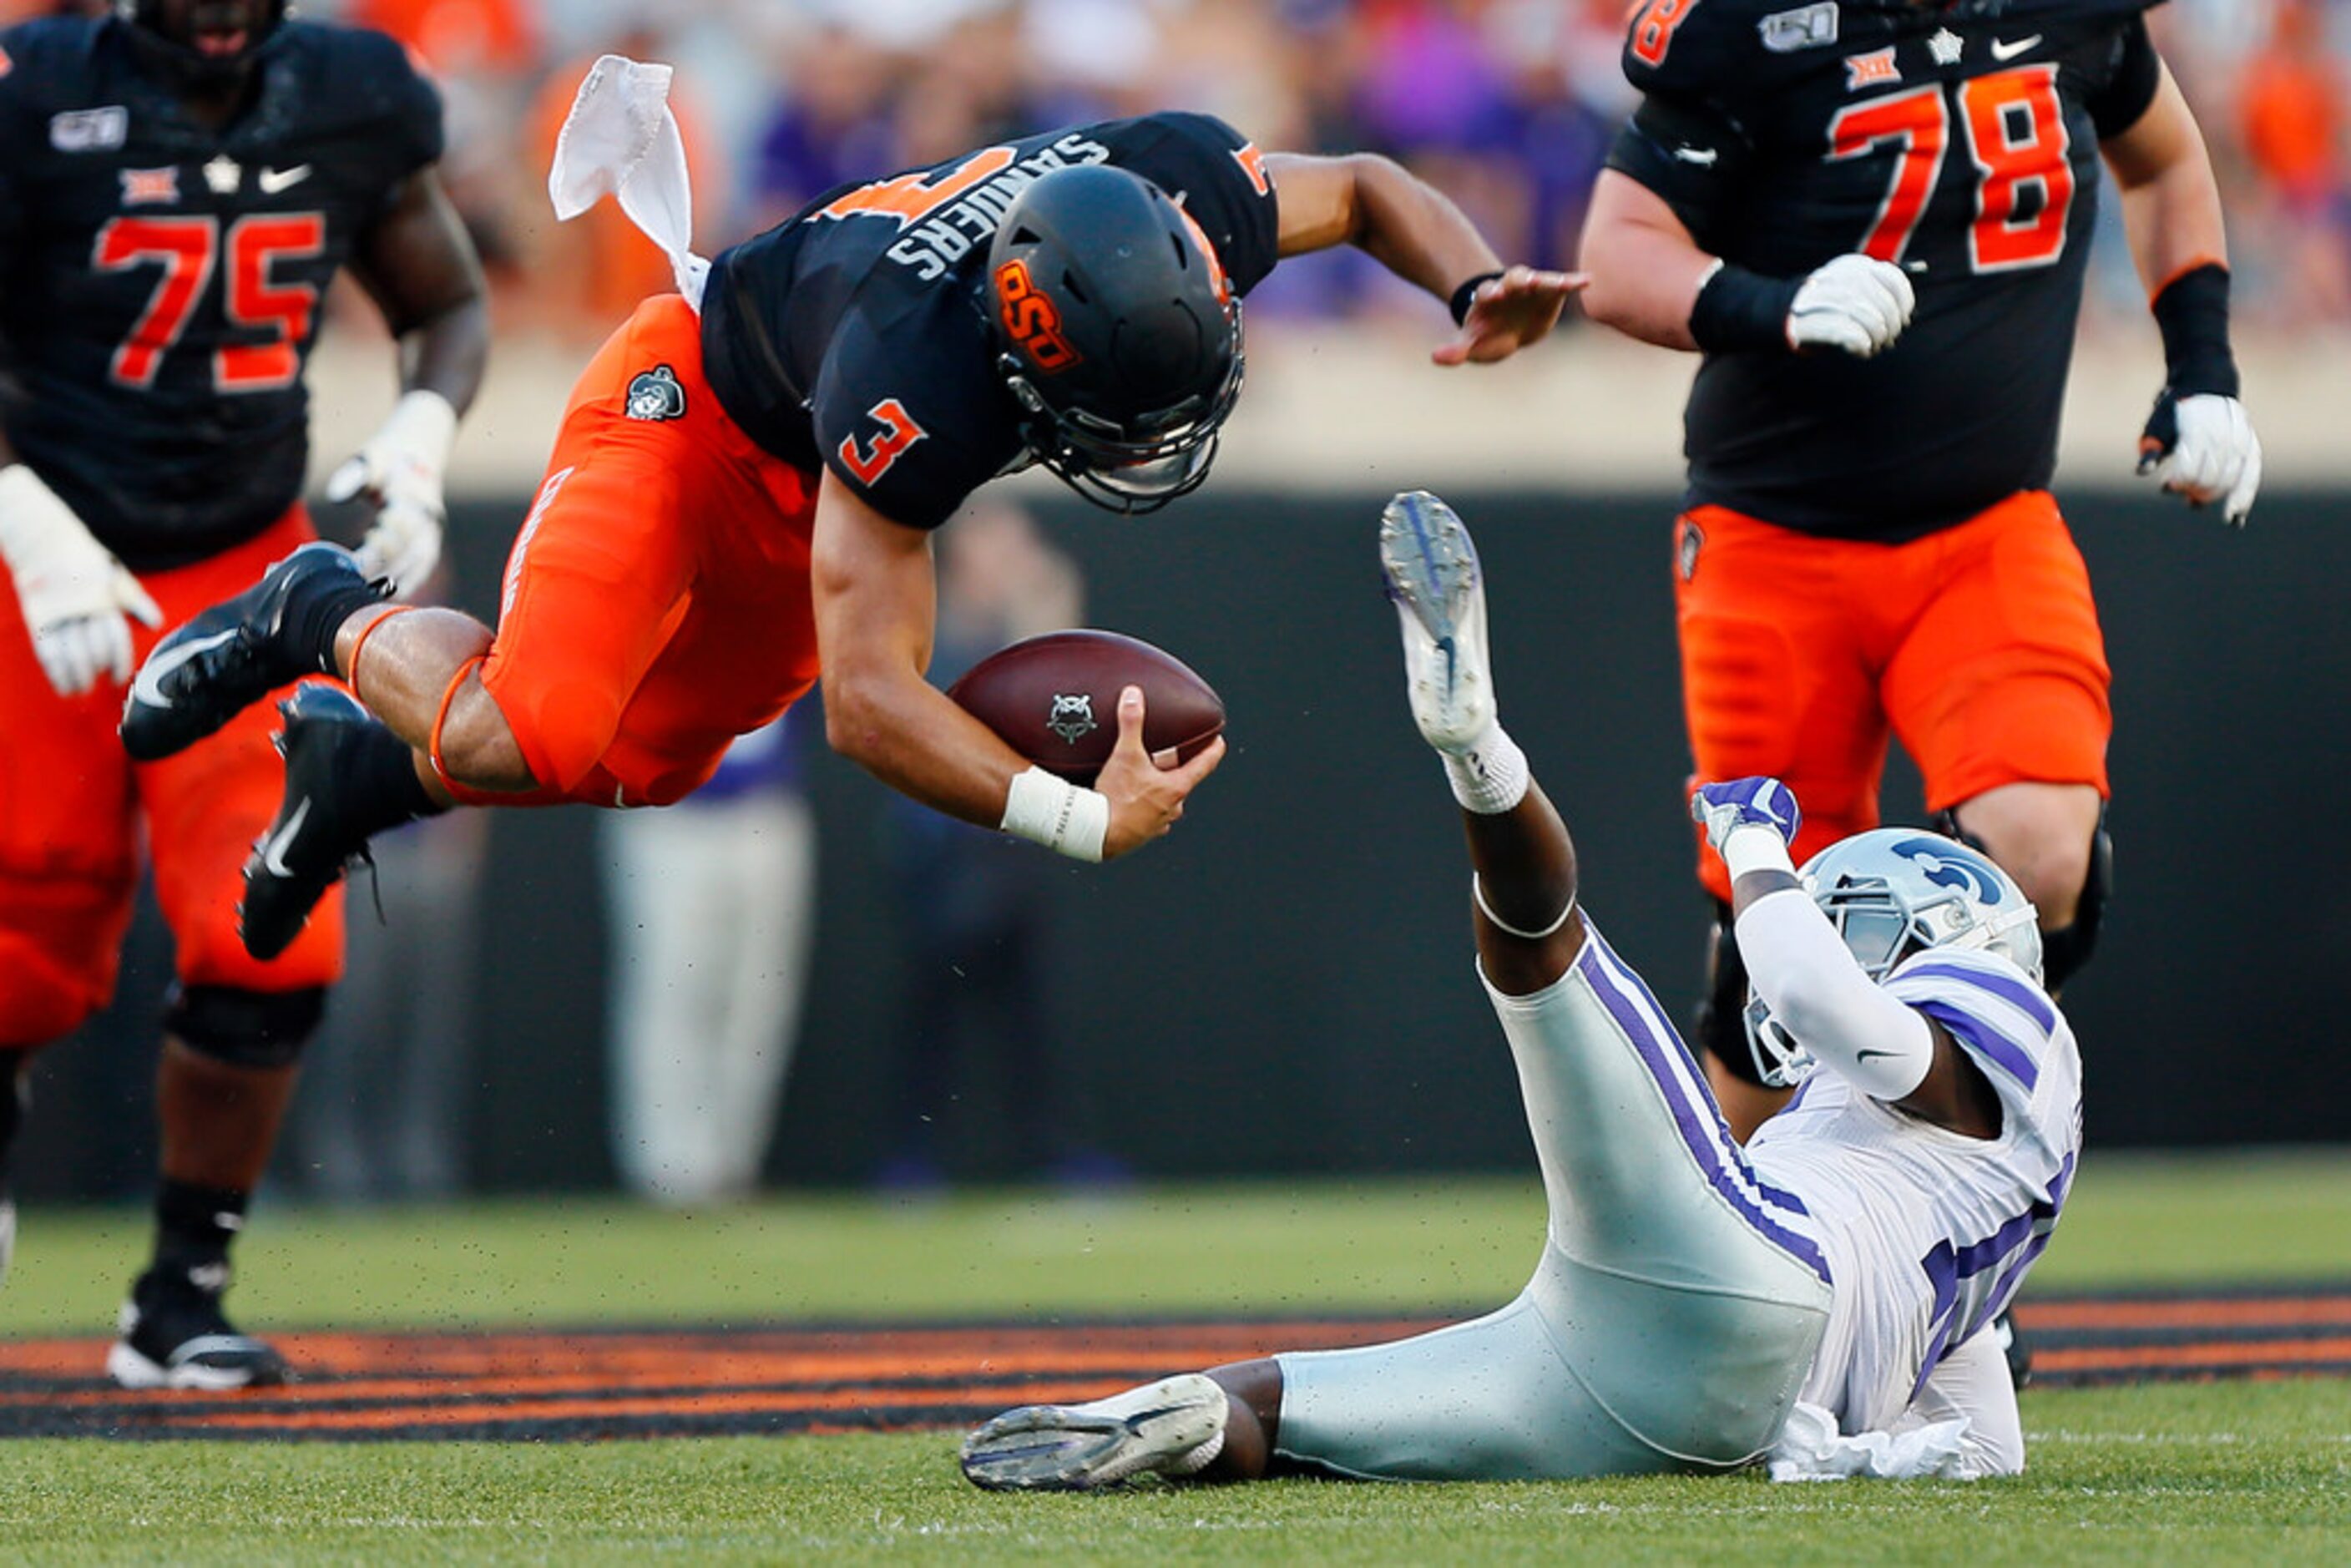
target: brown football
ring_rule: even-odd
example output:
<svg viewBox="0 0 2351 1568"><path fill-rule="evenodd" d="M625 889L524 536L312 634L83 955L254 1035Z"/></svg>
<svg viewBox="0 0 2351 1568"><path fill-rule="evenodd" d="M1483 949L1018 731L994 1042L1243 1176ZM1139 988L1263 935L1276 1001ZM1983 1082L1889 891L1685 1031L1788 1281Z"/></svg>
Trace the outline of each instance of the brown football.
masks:
<svg viewBox="0 0 2351 1568"><path fill-rule="evenodd" d="M1196 672L1166 652L1135 638L1101 630L1081 629L1047 633L1010 644L981 661L950 686L947 695L1029 760L1075 783L1091 785L1116 741L1118 695L1126 685L1142 687L1145 701L1144 744L1162 766L1190 759L1222 732L1227 716L1220 697Z"/></svg>

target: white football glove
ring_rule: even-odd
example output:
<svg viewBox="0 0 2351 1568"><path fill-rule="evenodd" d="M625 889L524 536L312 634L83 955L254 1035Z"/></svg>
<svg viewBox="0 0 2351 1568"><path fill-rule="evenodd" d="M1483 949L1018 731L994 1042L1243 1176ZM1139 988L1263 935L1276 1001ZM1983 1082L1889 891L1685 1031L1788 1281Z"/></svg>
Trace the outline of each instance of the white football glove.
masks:
<svg viewBox="0 0 2351 1568"><path fill-rule="evenodd" d="M364 573L391 579L396 597L405 597L422 587L440 558L444 517L444 476L456 428L456 413L444 396L419 389L404 394L374 436L330 476L324 494L333 503L362 497L376 507L376 521L354 552Z"/></svg>
<svg viewBox="0 0 2351 1568"><path fill-rule="evenodd" d="M2168 391L2160 397L2142 435L2138 473L2155 475L2164 490L2180 495L2196 507L2220 501L2225 523L2232 527L2242 527L2256 498L2262 474L2262 446L2240 400L2215 393L2200 393L2175 399Z"/></svg>
<svg viewBox="0 0 2351 1568"><path fill-rule="evenodd" d="M95 538L67 505L27 465L18 463L0 470L0 554L8 564L37 658L51 685L61 696L73 697L91 690L104 674L119 684L129 681L133 670L131 634L124 615L134 616L152 629L162 626L162 612L132 574Z"/></svg>
<svg viewBox="0 0 2351 1568"><path fill-rule="evenodd" d="M1787 319L1786 333L1792 350L1831 349L1865 360L1891 346L1906 328L1916 304L1915 292L1907 276L1900 267L1856 253L1839 256L1810 274L1800 286Z"/></svg>

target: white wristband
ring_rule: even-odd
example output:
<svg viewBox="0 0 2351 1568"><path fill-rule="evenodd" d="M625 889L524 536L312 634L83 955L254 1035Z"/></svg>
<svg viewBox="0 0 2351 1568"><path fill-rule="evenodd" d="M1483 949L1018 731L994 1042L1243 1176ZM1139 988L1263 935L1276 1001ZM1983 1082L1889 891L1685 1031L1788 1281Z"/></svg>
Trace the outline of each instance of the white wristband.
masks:
<svg viewBox="0 0 2351 1568"><path fill-rule="evenodd" d="M379 438L388 438L404 454L426 465L437 479L446 469L457 426L457 413L445 396L429 389L414 389L402 395L379 430Z"/></svg>
<svg viewBox="0 0 2351 1568"><path fill-rule="evenodd" d="M1096 790L1081 788L1034 765L1010 780L1000 831L1041 845L1071 858L1091 862L1101 862L1111 812L1107 797Z"/></svg>
<svg viewBox="0 0 2351 1568"><path fill-rule="evenodd" d="M1776 871L1792 873L1794 870L1788 845L1776 830L1760 823L1744 823L1731 830L1720 850L1734 886L1741 875L1751 871Z"/></svg>

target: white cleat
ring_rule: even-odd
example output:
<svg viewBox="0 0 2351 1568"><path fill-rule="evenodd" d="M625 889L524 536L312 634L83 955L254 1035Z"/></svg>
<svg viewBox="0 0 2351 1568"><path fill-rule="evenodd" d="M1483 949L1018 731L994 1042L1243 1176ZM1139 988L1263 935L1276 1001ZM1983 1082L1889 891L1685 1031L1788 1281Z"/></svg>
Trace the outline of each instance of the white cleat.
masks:
<svg viewBox="0 0 2351 1568"><path fill-rule="evenodd" d="M1108 1487L1142 1473L1192 1475L1221 1452L1228 1406L1224 1388L1205 1375L1188 1373L1078 1406L1030 1406L1006 1412L973 1431L962 1444L962 1471L976 1486L991 1490L1087 1490Z"/></svg>
<svg viewBox="0 0 2351 1568"><path fill-rule="evenodd" d="M1412 714L1424 738L1437 750L1458 755L1471 751L1497 723L1497 705L1489 672L1482 575L1473 542L1458 515L1443 501L1425 490L1396 494L1381 515L1380 553L1387 593L1400 615Z"/></svg>

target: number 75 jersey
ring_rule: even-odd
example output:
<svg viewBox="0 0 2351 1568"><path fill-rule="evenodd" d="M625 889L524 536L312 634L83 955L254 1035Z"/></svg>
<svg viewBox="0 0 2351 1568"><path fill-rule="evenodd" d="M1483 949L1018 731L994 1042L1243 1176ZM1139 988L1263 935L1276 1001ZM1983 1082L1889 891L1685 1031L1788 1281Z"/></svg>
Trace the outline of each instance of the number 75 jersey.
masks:
<svg viewBox="0 0 2351 1568"><path fill-rule="evenodd" d="M386 210L405 178L441 154L441 103L396 43L380 34L287 22L266 48L246 110L220 132L192 120L169 86L142 69L119 21L35 21L0 34L0 352L5 352L5 424L10 442L106 545L135 570L163 569L214 554L267 528L298 497L308 456L308 404L301 374L318 332L323 295L361 232Z"/></svg>
<svg viewBox="0 0 2351 1568"><path fill-rule="evenodd" d="M1872 361L1770 351L1710 354L1699 371L1687 414L1693 504L1719 504L1776 524L1835 537L1902 541L1965 520L2019 490L2046 487L2053 473L2058 423L2096 210L2099 141L2132 127L2154 102L2161 69L2140 14L2149 0L1645 0L1630 19L1623 65L1644 99L1608 162L1667 202L1703 249L1771 277L1798 278L1841 254L1861 252L1906 267L1919 300L1910 326L1892 350Z"/></svg>

